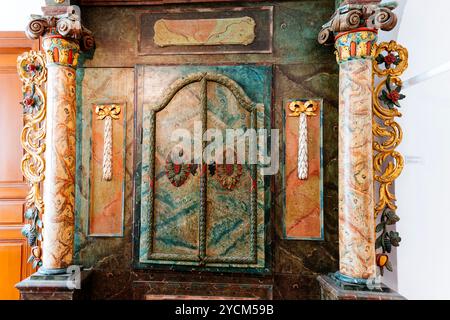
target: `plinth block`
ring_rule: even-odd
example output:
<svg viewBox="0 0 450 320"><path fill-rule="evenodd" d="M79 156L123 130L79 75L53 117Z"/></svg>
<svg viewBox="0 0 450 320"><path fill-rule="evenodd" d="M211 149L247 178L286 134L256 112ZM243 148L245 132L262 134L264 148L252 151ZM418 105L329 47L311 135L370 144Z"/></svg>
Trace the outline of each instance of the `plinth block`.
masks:
<svg viewBox="0 0 450 320"><path fill-rule="evenodd" d="M367 286L353 285L345 284L332 276L322 275L317 278L321 289L321 299L324 300L406 300L406 298L402 296L397 292L382 284L373 289L369 289Z"/></svg>
<svg viewBox="0 0 450 320"><path fill-rule="evenodd" d="M21 300L89 300L90 278L91 270L82 270L79 276L79 280L72 274L48 275L44 275L37 272L17 284L16 287L20 292L20 296Z"/></svg>

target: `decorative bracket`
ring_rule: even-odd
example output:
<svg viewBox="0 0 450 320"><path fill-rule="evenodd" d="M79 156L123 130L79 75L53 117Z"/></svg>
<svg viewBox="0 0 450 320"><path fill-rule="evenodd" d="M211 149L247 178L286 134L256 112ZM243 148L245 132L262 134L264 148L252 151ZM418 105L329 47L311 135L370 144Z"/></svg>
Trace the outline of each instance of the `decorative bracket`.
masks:
<svg viewBox="0 0 450 320"><path fill-rule="evenodd" d="M316 116L315 112L318 108L318 102L313 100L303 101L296 100L289 104L289 108L293 113L289 114L290 117L299 117L299 130L298 153L298 178L301 180L306 180L308 177L308 143L307 116Z"/></svg>
<svg viewBox="0 0 450 320"><path fill-rule="evenodd" d="M97 118L100 120L105 120L104 131L104 141L103 164L103 179L106 181L112 181L112 148L113 144L112 125L112 121L113 119L117 120L121 111L121 107L115 104L111 104L109 105L97 105L95 111L98 116Z"/></svg>

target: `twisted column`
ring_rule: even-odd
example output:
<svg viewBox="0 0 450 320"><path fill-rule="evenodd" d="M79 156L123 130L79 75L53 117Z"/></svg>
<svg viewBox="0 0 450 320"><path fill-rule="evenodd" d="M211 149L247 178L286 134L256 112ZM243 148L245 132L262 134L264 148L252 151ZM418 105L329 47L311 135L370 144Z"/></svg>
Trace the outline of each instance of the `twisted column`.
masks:
<svg viewBox="0 0 450 320"><path fill-rule="evenodd" d="M395 8L395 4L380 5L379 1L347 0L342 3L328 23L324 25L319 35L319 43L324 44L335 43L337 60L340 66L339 81L339 240L340 268L336 275L339 280L355 284L364 284L367 280L376 276L375 245L373 152L372 147L373 142L372 129L372 95L373 91L372 76L372 61L375 50L378 29L389 31L396 26L397 18L391 11Z"/></svg>
<svg viewBox="0 0 450 320"><path fill-rule="evenodd" d="M46 163L43 198L45 209L43 217L43 265L39 272L46 274L56 274L66 272L66 268L72 264L73 256L73 250L75 194L76 122L76 71L80 49L87 50L94 46L92 35L88 30L81 26L80 16L74 13L79 12L75 7L67 7L67 13L55 16L33 16L26 29L27 36L32 39L42 37L42 41L47 63L47 118L45 159Z"/></svg>

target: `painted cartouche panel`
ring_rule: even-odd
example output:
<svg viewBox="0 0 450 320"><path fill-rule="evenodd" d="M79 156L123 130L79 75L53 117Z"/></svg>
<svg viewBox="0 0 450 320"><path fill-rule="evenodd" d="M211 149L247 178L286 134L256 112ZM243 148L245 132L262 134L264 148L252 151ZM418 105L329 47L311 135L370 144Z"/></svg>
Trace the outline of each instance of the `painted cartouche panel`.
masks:
<svg viewBox="0 0 450 320"><path fill-rule="evenodd" d="M306 116L307 126L306 134L307 144L307 177L301 180L298 175L299 165L298 160L299 156L298 151L299 147L299 126L300 116L293 116L293 112L289 108L293 101L284 101L283 107L284 121L285 125L284 132L284 170L285 198L284 219L283 223L284 235L287 239L318 240L323 240L322 169L322 103L316 100L316 110L310 115ZM302 102L309 102L305 98Z"/></svg>
<svg viewBox="0 0 450 320"><path fill-rule="evenodd" d="M89 229L88 231L90 236L121 236L123 233L123 207L125 166L125 151L124 153L126 124L124 114L126 117L126 104L116 104L116 109L120 110L115 119L102 119L96 112L96 108L110 107L112 104L93 104L91 109L92 115L92 130L91 143L92 147L90 171L90 202ZM107 121L110 121L111 125L112 135L110 141L112 149L110 163L111 168L105 168L105 157L108 157L104 149L107 144ZM111 172L109 180L104 177L104 169L109 169ZM111 117L107 115L104 117Z"/></svg>
<svg viewBox="0 0 450 320"><path fill-rule="evenodd" d="M191 20L185 19L177 20L161 19L156 21L154 25L154 43L160 47L183 45L249 45L255 40L255 28L256 24L253 18L246 16L239 18L209 19L203 19Z"/></svg>
<svg viewBox="0 0 450 320"><path fill-rule="evenodd" d="M263 127L269 123L271 68L262 66L210 67L194 66L162 67L139 66L137 70L138 76L138 103L143 105L142 138L140 162L141 175L137 176L136 187L140 201L136 208L136 218L140 219L139 264L202 265L208 267L264 268L266 264L265 257L265 221L267 205L266 184L258 172L256 165L233 165L229 166L212 163L182 165L172 164L168 157L176 145L177 141L172 141L172 134L177 129L186 129L194 138L195 126L200 126L200 133L212 129ZM183 155L191 159L196 146L194 142L190 150L183 150ZM242 95L248 92L254 100ZM257 107L256 100L266 107ZM202 151L207 146L203 142Z"/></svg>
<svg viewBox="0 0 450 320"><path fill-rule="evenodd" d="M155 10L141 12L137 18L137 24L139 31L139 39L138 50L140 55L170 54L215 54L239 52L268 53L272 52L272 36L273 30L272 15L272 7L263 7L241 8L207 8L172 10L159 11Z"/></svg>

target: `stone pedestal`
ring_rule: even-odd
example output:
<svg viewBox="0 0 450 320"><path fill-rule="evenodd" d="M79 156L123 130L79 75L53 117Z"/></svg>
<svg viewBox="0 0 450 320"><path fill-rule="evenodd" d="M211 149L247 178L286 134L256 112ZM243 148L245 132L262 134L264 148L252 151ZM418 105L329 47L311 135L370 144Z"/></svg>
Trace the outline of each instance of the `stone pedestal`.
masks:
<svg viewBox="0 0 450 320"><path fill-rule="evenodd" d="M317 278L318 279L321 291L321 299L324 300L406 300L404 297L382 284L377 288L368 289L368 286L356 285L350 285L335 278L334 275L322 275Z"/></svg>
<svg viewBox="0 0 450 320"><path fill-rule="evenodd" d="M79 276L79 280L72 274L48 275L43 275L39 273L34 274L15 285L20 292L20 296L21 300L89 300L90 284L90 280L91 270L82 270Z"/></svg>

